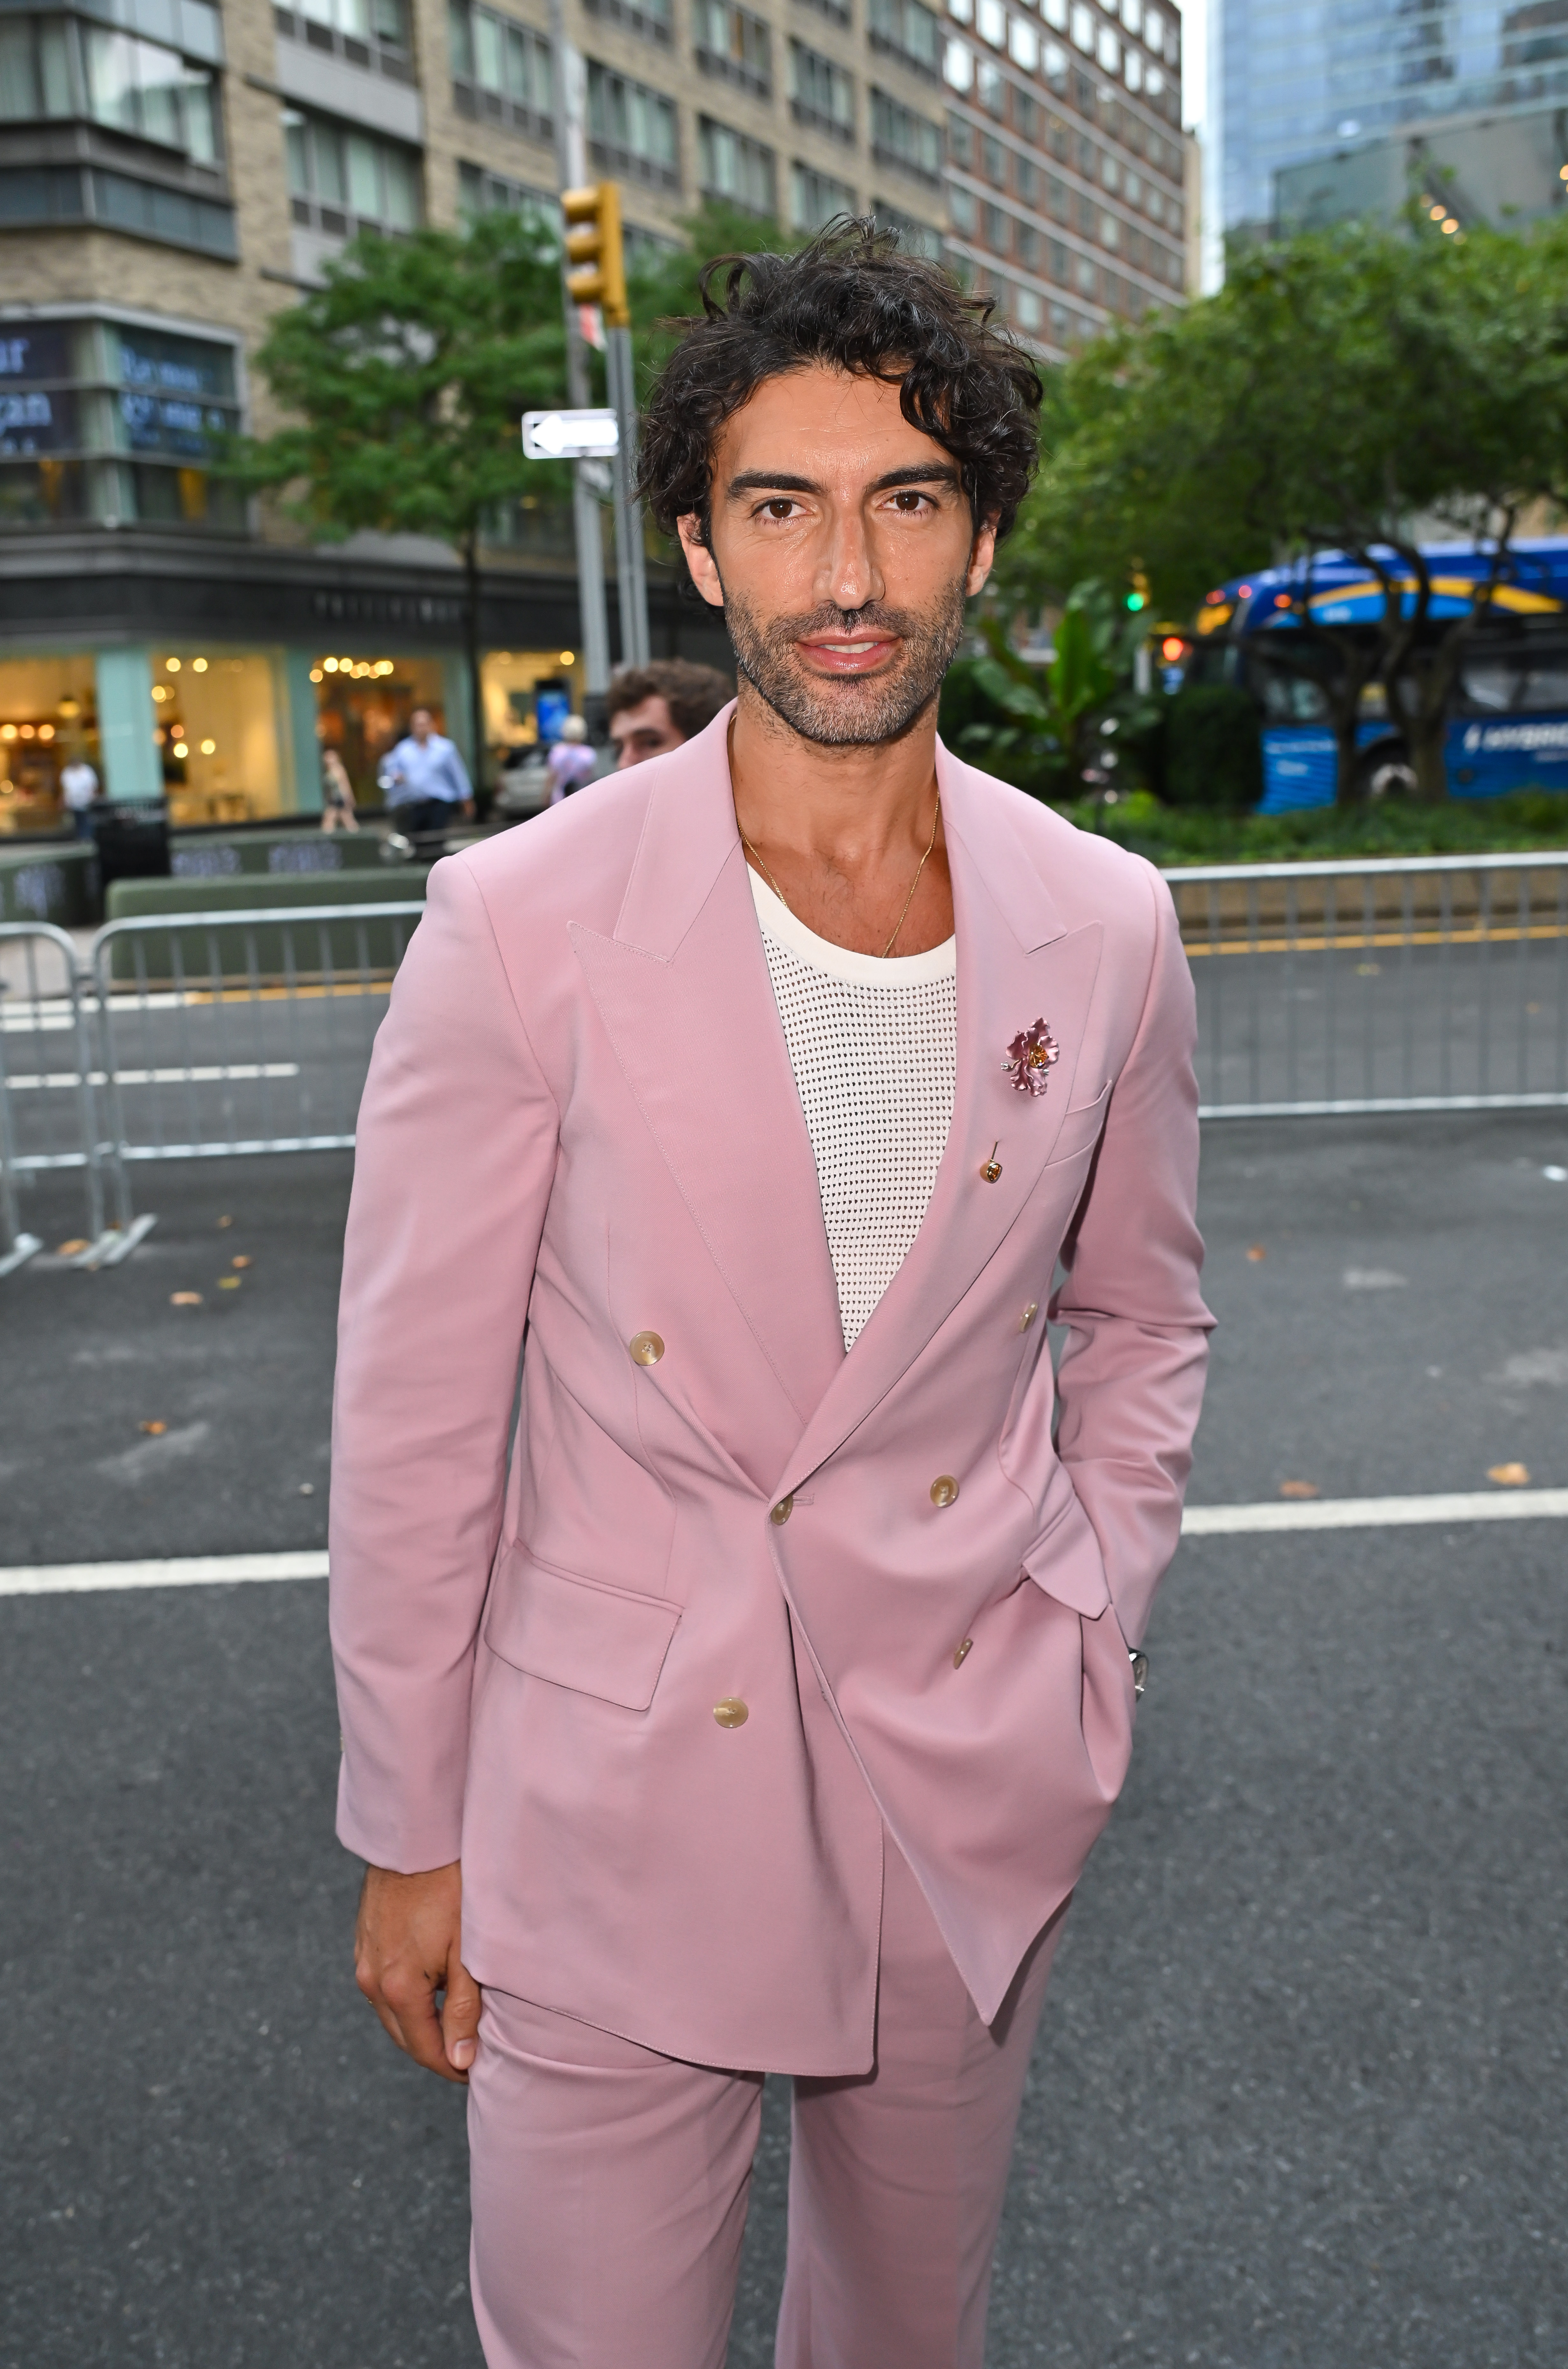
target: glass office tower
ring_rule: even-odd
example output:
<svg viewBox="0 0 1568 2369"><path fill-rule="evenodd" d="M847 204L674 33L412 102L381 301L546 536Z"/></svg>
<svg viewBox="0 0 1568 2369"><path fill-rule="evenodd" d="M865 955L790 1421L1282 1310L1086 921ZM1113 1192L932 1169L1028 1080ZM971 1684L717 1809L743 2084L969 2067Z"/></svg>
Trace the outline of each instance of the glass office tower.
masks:
<svg viewBox="0 0 1568 2369"><path fill-rule="evenodd" d="M1220 212L1227 230L1267 223L1275 214L1274 175L1282 167L1397 132L1425 119L1539 109L1568 97L1568 0L1523 0L1510 6L1494 0L1219 0L1214 78L1221 140Z"/></svg>

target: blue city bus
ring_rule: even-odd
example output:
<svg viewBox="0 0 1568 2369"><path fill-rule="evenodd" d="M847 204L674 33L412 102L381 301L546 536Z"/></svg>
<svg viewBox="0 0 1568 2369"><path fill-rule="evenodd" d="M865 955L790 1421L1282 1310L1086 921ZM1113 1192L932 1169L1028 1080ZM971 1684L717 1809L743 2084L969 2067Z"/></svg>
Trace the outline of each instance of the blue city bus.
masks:
<svg viewBox="0 0 1568 2369"><path fill-rule="evenodd" d="M1311 619L1328 628L1374 631L1383 616L1384 587L1359 561L1331 552L1313 555L1309 578L1306 562L1261 570L1212 590L1197 612L1185 679L1230 682L1248 690L1259 706L1265 788L1259 812L1330 806L1335 796L1335 746L1325 698L1310 662L1288 662L1284 636L1301 633L1304 600ZM1568 792L1568 537L1532 539L1512 548L1486 612L1467 646L1447 727L1445 755L1451 795L1482 799L1528 786ZM1475 585L1492 575L1493 555L1461 544L1422 544L1431 578L1430 638L1472 606ZM1378 689L1365 694L1357 733L1365 784L1375 793L1410 780L1408 751ZM1418 586L1407 573L1399 579L1406 616L1413 610Z"/></svg>

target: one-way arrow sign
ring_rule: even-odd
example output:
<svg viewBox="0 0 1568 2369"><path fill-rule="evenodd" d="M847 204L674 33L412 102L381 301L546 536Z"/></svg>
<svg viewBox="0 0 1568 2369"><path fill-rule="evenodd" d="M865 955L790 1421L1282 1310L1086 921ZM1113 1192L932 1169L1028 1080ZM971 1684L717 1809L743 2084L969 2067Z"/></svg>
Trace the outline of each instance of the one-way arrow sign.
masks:
<svg viewBox="0 0 1568 2369"><path fill-rule="evenodd" d="M613 409L532 411L522 416L521 431L525 458L548 460L612 459L618 452L618 422Z"/></svg>

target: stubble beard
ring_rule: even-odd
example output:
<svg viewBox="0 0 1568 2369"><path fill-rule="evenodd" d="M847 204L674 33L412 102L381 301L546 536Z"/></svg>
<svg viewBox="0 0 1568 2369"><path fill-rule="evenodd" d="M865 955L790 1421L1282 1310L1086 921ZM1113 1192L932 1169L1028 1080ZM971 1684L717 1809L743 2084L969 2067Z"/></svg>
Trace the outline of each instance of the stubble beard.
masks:
<svg viewBox="0 0 1568 2369"><path fill-rule="evenodd" d="M828 603L809 613L760 622L744 601L727 592L724 613L739 671L770 709L792 730L808 742L826 747L876 747L896 740L930 707L958 649L964 624L965 589L956 579L936 609L925 614L874 602L848 612ZM836 630L847 635L873 625L900 636L900 653L891 669L873 676L821 678L808 673L796 645L803 635Z"/></svg>

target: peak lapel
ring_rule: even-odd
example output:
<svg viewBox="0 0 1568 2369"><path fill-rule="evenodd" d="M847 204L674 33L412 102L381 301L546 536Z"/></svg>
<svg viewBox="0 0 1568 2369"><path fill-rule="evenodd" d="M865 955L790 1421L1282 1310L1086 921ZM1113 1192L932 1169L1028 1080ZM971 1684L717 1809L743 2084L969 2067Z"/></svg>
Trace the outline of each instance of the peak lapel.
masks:
<svg viewBox="0 0 1568 2369"><path fill-rule="evenodd" d="M776 1007L734 816L727 754L727 710L693 742L662 761L613 938L574 925L571 934L598 1010L639 1108L728 1288L804 1425L845 1358L815 1162Z"/></svg>
<svg viewBox="0 0 1568 2369"><path fill-rule="evenodd" d="M904 1262L812 1417L779 1485L791 1489L839 1447L923 1350L1012 1228L1046 1164L1069 1107L1103 943L1098 922L1070 933L1006 816L938 743L938 772L954 894L957 953L957 1060L952 1127L923 1222ZM1061 1047L1044 1096L1016 1092L1003 1067L1009 1041L1040 1017ZM1001 1173L993 1183L981 1177L994 1145Z"/></svg>

